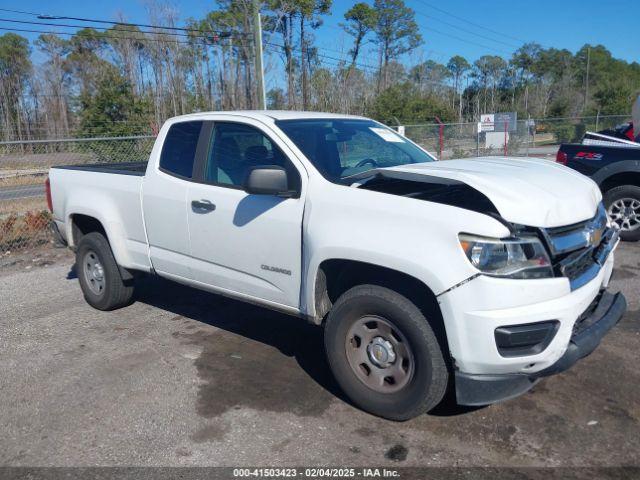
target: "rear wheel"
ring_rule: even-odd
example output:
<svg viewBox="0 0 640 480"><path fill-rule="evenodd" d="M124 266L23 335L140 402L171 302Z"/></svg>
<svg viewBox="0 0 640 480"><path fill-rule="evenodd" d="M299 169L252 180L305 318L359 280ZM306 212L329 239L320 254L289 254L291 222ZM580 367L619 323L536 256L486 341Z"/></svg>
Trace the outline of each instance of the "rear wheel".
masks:
<svg viewBox="0 0 640 480"><path fill-rule="evenodd" d="M442 350L430 325L420 310L406 297L389 289L373 285L361 285L350 289L337 300L328 317L325 328L325 346L329 364L338 383L349 398L362 409L385 418L401 421L407 420L430 410L441 401L445 393L449 377Z"/></svg>
<svg viewBox="0 0 640 480"><path fill-rule="evenodd" d="M111 310L128 305L132 299L134 288L132 283L123 281L121 274L106 238L100 232L92 232L82 237L80 241L76 253L76 267L80 285L85 299L90 305L99 310Z"/></svg>
<svg viewBox="0 0 640 480"><path fill-rule="evenodd" d="M640 240L640 187L629 185L625 185L613 188L605 193L604 197L604 201L608 216L611 222L620 228L620 235L623 240L635 241Z"/></svg>

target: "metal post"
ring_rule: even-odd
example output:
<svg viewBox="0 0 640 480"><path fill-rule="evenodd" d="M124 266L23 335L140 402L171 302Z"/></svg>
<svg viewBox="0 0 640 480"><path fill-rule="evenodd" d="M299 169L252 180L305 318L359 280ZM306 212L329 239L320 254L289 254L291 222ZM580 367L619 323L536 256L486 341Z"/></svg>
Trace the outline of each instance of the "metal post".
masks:
<svg viewBox="0 0 640 480"><path fill-rule="evenodd" d="M440 118L436 116L435 118L439 125L439 160L442 160L443 145L444 139L444 125Z"/></svg>
<svg viewBox="0 0 640 480"><path fill-rule="evenodd" d="M266 110L266 97L264 77L263 60L262 35L262 31L260 11L260 0L253 0L253 27L255 51L255 66L257 82L257 89L258 105L261 110Z"/></svg>
<svg viewBox="0 0 640 480"><path fill-rule="evenodd" d="M527 124L526 122L525 127L527 130L527 158L529 155L529 145L531 142L531 115L527 115Z"/></svg>
<svg viewBox="0 0 640 480"><path fill-rule="evenodd" d="M508 130L508 121L505 120L504 125L504 156L507 156L508 152L507 142Z"/></svg>
<svg viewBox="0 0 640 480"><path fill-rule="evenodd" d="M589 93L589 81L590 59L590 54L591 50L590 46L588 47L587 56L586 74L585 89L585 94L583 112L587 108Z"/></svg>

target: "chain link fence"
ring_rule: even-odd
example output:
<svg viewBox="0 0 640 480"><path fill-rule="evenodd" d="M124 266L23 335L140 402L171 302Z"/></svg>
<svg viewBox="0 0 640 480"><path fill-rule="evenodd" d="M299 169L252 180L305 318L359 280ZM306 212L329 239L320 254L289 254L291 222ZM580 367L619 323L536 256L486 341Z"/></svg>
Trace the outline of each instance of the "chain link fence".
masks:
<svg viewBox="0 0 640 480"><path fill-rule="evenodd" d="M51 242L49 227L51 216L46 204L45 191L46 174L52 165L74 165L111 162L138 162L147 160L153 146L154 136L136 136L134 137L104 137L0 142L0 254L5 255L45 245Z"/></svg>
<svg viewBox="0 0 640 480"><path fill-rule="evenodd" d="M52 238L48 229L50 217L46 204L44 183L49 168L54 165L85 164L109 162L138 162L147 160L153 145L154 135L143 136L79 138L0 142L0 255L22 251L49 244ZM506 135L498 133L488 143L486 133L477 133L477 123L405 125L405 135L418 143L439 158L446 159L488 155L551 157L555 155L559 143L580 140L585 132L611 128L630 119L625 116L566 118L518 121L515 129Z"/></svg>
<svg viewBox="0 0 640 480"><path fill-rule="evenodd" d="M405 136L419 144L440 159L449 159L493 155L548 157L554 156L560 143L579 142L586 131L595 131L609 129L630 120L630 116L595 116L591 117L518 120L515 126L507 125L508 134L501 132L478 132L478 123L461 123L404 125ZM499 125L496 129L505 130L505 125Z"/></svg>

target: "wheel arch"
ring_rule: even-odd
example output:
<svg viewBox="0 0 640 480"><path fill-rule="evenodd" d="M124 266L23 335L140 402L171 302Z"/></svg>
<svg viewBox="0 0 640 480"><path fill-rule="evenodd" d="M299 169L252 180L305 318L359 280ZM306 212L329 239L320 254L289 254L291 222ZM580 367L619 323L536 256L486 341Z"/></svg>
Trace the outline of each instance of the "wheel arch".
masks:
<svg viewBox="0 0 640 480"><path fill-rule="evenodd" d="M628 184L640 186L640 160L627 160L613 163L602 168L593 174L592 178L598 185L603 193L612 188L623 185Z"/></svg>
<svg viewBox="0 0 640 480"><path fill-rule="evenodd" d="M621 172L615 173L607 177L600 183L600 187L603 193L605 193L610 190L617 187L627 185L637 186L640 187L640 171L625 171Z"/></svg>
<svg viewBox="0 0 640 480"><path fill-rule="evenodd" d="M103 234L108 242L109 240L108 235L101 221L94 216L78 213L74 213L69 216L69 219L71 227L71 234L69 244L74 247L77 247L82 237L89 233L96 232Z"/></svg>
<svg viewBox="0 0 640 480"><path fill-rule="evenodd" d="M313 314L309 317L312 322L319 325L323 323L332 306L340 295L355 286L363 284L372 284L385 287L403 295L413 302L423 313L429 322L444 352L449 352L444 319L435 293L428 285L416 277L395 269L363 261L335 258L331 258L321 262L316 271L313 289Z"/></svg>
<svg viewBox="0 0 640 480"><path fill-rule="evenodd" d="M107 241L123 278L128 280L132 275L129 269L128 256L125 246L118 241L118 235L112 230L117 227L104 221L99 216L89 212L73 212L68 215L67 220L67 237L69 240L69 246L76 249L79 243L84 236L93 232L101 233Z"/></svg>

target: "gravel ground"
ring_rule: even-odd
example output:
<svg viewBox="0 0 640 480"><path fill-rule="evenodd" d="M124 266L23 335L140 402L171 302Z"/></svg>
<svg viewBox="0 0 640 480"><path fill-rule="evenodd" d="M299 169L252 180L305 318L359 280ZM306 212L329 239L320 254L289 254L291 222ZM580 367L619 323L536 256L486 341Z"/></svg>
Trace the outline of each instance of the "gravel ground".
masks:
<svg viewBox="0 0 640 480"><path fill-rule="evenodd" d="M624 290L630 311L596 351L569 371L539 383L530 393L511 401L479 409L463 410L447 406L408 422L394 423L363 413L344 400L332 380L322 356L320 331L296 319L155 279L143 280L136 304L108 314L94 310L84 303L72 265L72 257L63 250L43 250L34 257L7 255L0 260L0 466L56 466L125 465L152 466L225 465L554 466L615 466L640 464L640 374L637 369L640 334L638 318L640 279L640 244L623 244L618 250L612 290Z"/></svg>

